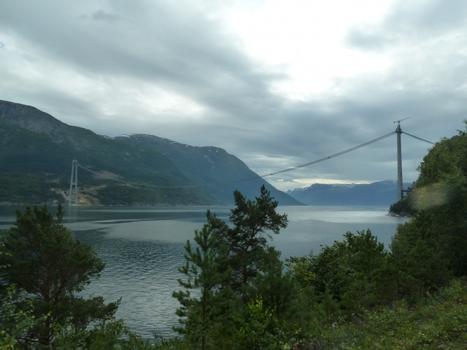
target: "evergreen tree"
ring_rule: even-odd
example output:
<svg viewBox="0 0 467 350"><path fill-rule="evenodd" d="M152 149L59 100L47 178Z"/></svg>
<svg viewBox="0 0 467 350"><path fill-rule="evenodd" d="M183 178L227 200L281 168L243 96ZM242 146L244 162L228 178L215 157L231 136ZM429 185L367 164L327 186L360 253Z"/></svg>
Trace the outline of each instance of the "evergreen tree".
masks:
<svg viewBox="0 0 467 350"><path fill-rule="evenodd" d="M195 248L188 240L185 246L185 257L186 263L178 270L186 276L185 280L179 279L179 283L185 290L175 292L174 295L182 306L176 311L184 327L177 330L186 335L187 340L191 343L194 349L212 349L212 341L209 337L220 310L220 305L223 301L222 294L222 285L228 275L225 265L227 253L227 249L222 238L229 227L208 210L207 215L207 222L201 230L195 231Z"/></svg>
<svg viewBox="0 0 467 350"><path fill-rule="evenodd" d="M228 232L226 239L229 247L229 263L232 270L231 285L233 290L241 295L245 298L251 281L259 274L266 271L279 260L279 252L268 245L268 235L280 233L280 229L287 227L287 216L276 212L278 204L271 196L269 191L262 185L259 196L254 201L246 199L239 191L234 192L235 208L231 211L230 220L233 226Z"/></svg>
<svg viewBox="0 0 467 350"><path fill-rule="evenodd" d="M230 214L231 226L207 212L207 222L200 231L195 231L195 248L188 241L185 247L185 264L180 270L187 278L179 281L184 290L173 293L181 305L177 313L181 318L182 327L179 331L185 335L187 340L194 349L233 349L237 347L235 339L244 327L251 314L248 307L254 304L256 300L261 300L261 305L276 318L275 312L284 308L284 298L281 292L288 291L278 251L268 245L267 235L279 233L280 229L286 227L287 217L276 212L277 204L263 185L259 196L254 200L247 200L238 190L234 193L235 207ZM278 322L270 322L270 327Z"/></svg>
<svg viewBox="0 0 467 350"><path fill-rule="evenodd" d="M77 295L92 278L98 276L104 267L103 263L95 254L91 248L74 239L71 233L60 221L63 214L61 208L56 218L48 212L47 207L35 208L28 208L23 212L18 212L15 226L9 230L3 238L2 253L0 257L0 271L3 281L27 293L35 317L44 319L30 331L29 339L48 347L53 343L58 332L80 332L86 329L91 322L106 320L112 318L117 307L117 303L105 304L102 297L87 299Z"/></svg>

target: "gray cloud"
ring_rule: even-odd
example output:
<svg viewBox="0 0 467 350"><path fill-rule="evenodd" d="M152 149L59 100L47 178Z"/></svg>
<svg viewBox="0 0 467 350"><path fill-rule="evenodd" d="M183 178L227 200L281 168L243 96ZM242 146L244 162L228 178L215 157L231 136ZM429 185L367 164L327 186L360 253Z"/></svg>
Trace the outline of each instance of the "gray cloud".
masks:
<svg viewBox="0 0 467 350"><path fill-rule="evenodd" d="M409 2L401 1L395 6L394 10L385 23L385 27L397 31L401 30L414 33L416 32L430 35L437 34L452 30L456 30L462 25L466 25L467 3L462 0L452 0L448 1L438 0L417 0Z"/></svg>
<svg viewBox="0 0 467 350"><path fill-rule="evenodd" d="M399 0L393 7L389 16L383 20L380 25L361 25L350 31L347 37L347 42L352 46L363 49L376 50L391 47L393 43L404 41L418 44L424 40L434 38L454 32L467 25L467 2L463 0L419 0L407 1Z"/></svg>
<svg viewBox="0 0 467 350"><path fill-rule="evenodd" d="M374 28L362 27L358 28L354 28L348 35L347 38L347 42L352 46L357 47L362 49L373 50L378 50L382 49L386 47L395 41L392 37L388 36Z"/></svg>
<svg viewBox="0 0 467 350"><path fill-rule="evenodd" d="M121 19L120 17L114 14L101 10L96 10L91 16L91 17L93 20L102 21L113 22L117 21Z"/></svg>
<svg viewBox="0 0 467 350"><path fill-rule="evenodd" d="M386 133L394 128L393 120L406 116L413 117L403 124L409 131L434 140L454 134L465 117L467 82L465 31L466 7L463 1L425 1L416 5L400 2L380 25L373 28L359 27L349 33L348 42L354 47L377 51L395 49L399 50L392 68L384 74L352 78L341 83L339 95L330 95L313 101L291 102L271 92L273 84L287 78L282 74L266 70L250 59L235 43L235 39L207 13L185 1L182 6L168 1L116 1L99 2L99 8L91 1L64 3L58 0L37 2L37 6L24 2L1 2L0 7L0 35L4 34L23 50L18 54L27 66L42 67L48 62L46 79L30 78L13 63L0 66L0 98L34 105L69 123L90 128L99 133L113 135L148 132L191 144L220 146L244 159L256 172L265 173L325 156ZM283 175L277 178L320 177L371 180L395 178L395 139L387 139L371 147L315 167ZM170 111L155 112L142 106L132 93L151 86L188 98L202 108L200 119L186 117L176 124ZM415 179L417 166L428 146L404 137L405 178ZM79 82L59 80L58 68L96 84L96 89L89 92L79 90ZM0 55L13 55L6 46ZM57 71L50 69L56 63ZM132 89L125 90L127 83Z"/></svg>
<svg viewBox="0 0 467 350"><path fill-rule="evenodd" d="M58 59L75 65L75 69L84 70L89 74L130 76L145 80L149 80L194 97L220 114L232 111L229 116L250 118L254 111L251 107L259 103L273 106L274 101L268 92L268 81L276 77L272 75L256 71L239 51L227 43L231 39L218 30L216 24L205 20L200 13L175 13L173 8L162 2L139 2L137 7L134 3L122 2L110 2L111 11L125 14L125 18L118 25L108 26L81 20L72 14L80 12L76 7L60 6L60 2L48 1L38 11L25 3L5 5L0 16L3 26L7 25L40 49L44 54L53 55ZM46 15L53 10L57 15L52 20ZM23 21L25 17L31 17L31 21Z"/></svg>

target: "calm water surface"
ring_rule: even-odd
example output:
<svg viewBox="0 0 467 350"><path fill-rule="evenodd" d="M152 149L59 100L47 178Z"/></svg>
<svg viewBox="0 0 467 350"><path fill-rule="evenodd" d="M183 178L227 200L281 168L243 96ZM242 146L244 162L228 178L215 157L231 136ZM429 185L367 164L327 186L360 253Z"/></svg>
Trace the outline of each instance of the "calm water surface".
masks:
<svg viewBox="0 0 467 350"><path fill-rule="evenodd" d="M98 208L76 209L66 214L66 224L82 242L90 244L107 265L99 279L92 282L85 292L89 295L103 295L108 302L122 299L116 316L124 319L130 328L145 337L151 338L156 334L160 336L173 336L172 327L178 323L174 312L178 303L172 296L172 292L178 288L177 279L180 275L177 269L183 262L183 244L193 237L193 231L201 227L205 220L205 208L180 208L152 209ZM321 245L328 244L341 238L343 233L370 228L384 244L388 245L401 219L388 216L386 208L361 207L328 207L309 206L305 207L280 207L280 211L288 214L289 224L287 228L274 238L273 243L282 253L283 258L301 255L319 251ZM0 229L9 227L14 221L14 214L10 211L0 210ZM224 207L210 209L223 218L228 218L229 209Z"/></svg>

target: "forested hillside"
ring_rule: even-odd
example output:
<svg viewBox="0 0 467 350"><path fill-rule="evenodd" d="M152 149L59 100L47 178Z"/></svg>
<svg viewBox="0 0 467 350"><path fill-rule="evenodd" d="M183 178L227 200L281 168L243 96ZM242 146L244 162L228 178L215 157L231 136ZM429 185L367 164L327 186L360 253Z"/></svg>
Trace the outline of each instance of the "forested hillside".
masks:
<svg viewBox="0 0 467 350"><path fill-rule="evenodd" d="M236 157L219 148L211 147L194 147L149 135L111 138L96 134L90 130L68 125L33 107L0 100L0 203L41 203L64 199L64 192L68 187L72 160L77 159L88 171L79 169L80 196L82 204L131 205L180 204L231 204L231 193L236 189L242 190L249 197L253 197L263 182L283 204L297 204L297 201L268 184Z"/></svg>

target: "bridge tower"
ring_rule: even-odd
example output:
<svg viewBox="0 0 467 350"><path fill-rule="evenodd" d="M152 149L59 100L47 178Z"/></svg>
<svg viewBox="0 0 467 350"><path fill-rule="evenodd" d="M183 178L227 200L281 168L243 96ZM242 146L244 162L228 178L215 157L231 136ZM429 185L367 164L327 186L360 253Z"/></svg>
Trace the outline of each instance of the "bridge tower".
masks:
<svg viewBox="0 0 467 350"><path fill-rule="evenodd" d="M397 121L397 127L395 133L396 131L397 137L397 187L398 193L397 191L398 199L402 201L403 195L403 182L402 167L401 142L401 138L402 130L400 125L400 121Z"/></svg>
<svg viewBox="0 0 467 350"><path fill-rule="evenodd" d="M406 190L404 190L403 186L403 182L402 159L402 155L401 136L404 132L402 131L400 123L405 120L411 118L409 117L398 120L393 122L398 124L397 125L395 132L397 136L397 198L398 200L402 200L404 195L404 192L409 192ZM423 141L430 142L426 140L425 140ZM408 135L411 136L413 135Z"/></svg>
<svg viewBox="0 0 467 350"><path fill-rule="evenodd" d="M75 158L74 160L73 158L71 171L70 186L68 196L68 202L69 206L78 206L79 202L78 178L78 162Z"/></svg>

